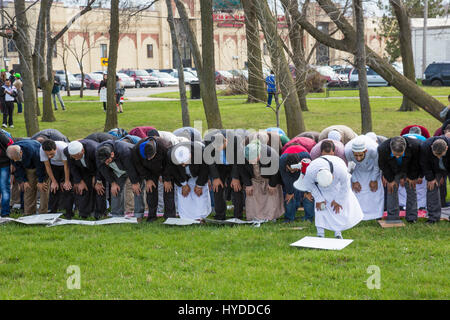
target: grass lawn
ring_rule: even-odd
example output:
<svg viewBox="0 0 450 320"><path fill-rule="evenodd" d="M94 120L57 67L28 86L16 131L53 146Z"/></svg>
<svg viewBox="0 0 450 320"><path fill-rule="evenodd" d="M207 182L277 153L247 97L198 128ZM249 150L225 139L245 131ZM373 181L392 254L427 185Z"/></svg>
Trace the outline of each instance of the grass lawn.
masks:
<svg viewBox="0 0 450 320"><path fill-rule="evenodd" d="M290 225L279 223L267 223L258 228L247 226L229 227L205 226L167 227L160 221L154 224L135 225L35 227L12 224L0 225L0 299L256 299L450 299L450 278L448 274L448 255L450 247L449 222L443 221L437 225L429 226L422 222L399 229L383 229L375 222L363 222L353 229L343 232L344 238L355 240L350 246L340 252L296 249L288 246L306 235L315 236L315 227L307 222L296 222ZM181 111L178 101L154 101L124 104L124 113L119 115L119 125L127 129L141 125L152 125L159 129L171 131L181 126ZM67 111L57 110L57 123L40 123L41 128L57 128L71 139L81 138L95 131L102 131L105 117L100 103L79 103L67 101ZM319 130L333 124L347 124L359 133L360 119L358 99L331 99L308 100L310 111L304 113L307 130ZM372 99L374 132L388 136L397 135L404 126L414 123L423 124L432 131L439 126L439 122L423 111L404 113L397 112L401 99ZM245 104L245 98L219 100L224 127L233 128L264 128L275 125L274 113L261 104ZM72 265L80 266L81 273L81 290L68 290L66 284L68 276L66 269ZM381 290L369 290L365 282L371 275L366 270L373 264L381 269ZM202 120L206 129L205 117L200 101L189 101L191 120ZM25 136L23 116L15 115L15 129L7 129L15 136ZM285 128L284 112L280 121ZM302 226L303 230L285 229Z"/></svg>

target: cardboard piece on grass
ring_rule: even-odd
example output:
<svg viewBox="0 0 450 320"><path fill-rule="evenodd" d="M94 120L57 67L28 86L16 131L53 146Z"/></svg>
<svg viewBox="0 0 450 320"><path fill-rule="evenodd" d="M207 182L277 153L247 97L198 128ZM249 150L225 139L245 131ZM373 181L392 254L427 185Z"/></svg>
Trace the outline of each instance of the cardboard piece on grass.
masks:
<svg viewBox="0 0 450 320"><path fill-rule="evenodd" d="M200 224L201 222L197 220L186 219L180 218L169 218L162 224L170 225L183 226L195 224Z"/></svg>
<svg viewBox="0 0 450 320"><path fill-rule="evenodd" d="M220 225L230 225L247 224L251 224L257 227L259 227L261 223L267 222L267 220L256 220L246 221L235 218L233 218L225 220L219 220L204 218L205 223Z"/></svg>
<svg viewBox="0 0 450 320"><path fill-rule="evenodd" d="M348 245L354 241L350 239L342 239L328 238L314 237L306 236L300 240L289 245L291 246L315 249L334 250L341 250L348 246Z"/></svg>
<svg viewBox="0 0 450 320"><path fill-rule="evenodd" d="M386 228L401 227L405 227L405 225L403 221L401 220L378 220L378 222L382 228Z"/></svg>
<svg viewBox="0 0 450 320"><path fill-rule="evenodd" d="M11 222L12 221L6 218L0 218L0 224L3 224Z"/></svg>
<svg viewBox="0 0 450 320"><path fill-rule="evenodd" d="M6 219L14 222L23 224L28 225L50 225L56 222L58 218L63 214L61 213L52 213L48 214L42 214L32 215L21 217L17 219L9 218L4 218Z"/></svg>
<svg viewBox="0 0 450 320"><path fill-rule="evenodd" d="M117 217L112 217L114 218L110 218L102 220L95 221L77 220L71 220L59 219L49 226L49 227L65 225L87 225L91 226L98 225L119 224L129 223L133 224L137 224L137 219L135 218Z"/></svg>

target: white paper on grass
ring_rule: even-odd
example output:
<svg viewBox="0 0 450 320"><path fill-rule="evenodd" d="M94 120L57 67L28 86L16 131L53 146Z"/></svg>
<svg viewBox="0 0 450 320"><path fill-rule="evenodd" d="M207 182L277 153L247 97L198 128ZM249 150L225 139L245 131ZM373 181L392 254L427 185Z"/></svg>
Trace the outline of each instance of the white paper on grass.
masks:
<svg viewBox="0 0 450 320"><path fill-rule="evenodd" d="M162 224L171 225L183 226L195 224L200 224L200 221L196 220L187 219L179 218L169 218Z"/></svg>
<svg viewBox="0 0 450 320"><path fill-rule="evenodd" d="M245 221L240 219L234 218L229 219L225 220L220 220L210 219L206 218L205 221L207 223L221 225L227 225L246 224L250 224L256 227L258 227L263 223L267 222L269 220L257 220Z"/></svg>
<svg viewBox="0 0 450 320"><path fill-rule="evenodd" d="M137 224L137 218L116 217L112 218L96 221L76 220L71 220L59 219L49 226L49 227L65 225L87 225L91 226L98 225L119 224Z"/></svg>
<svg viewBox="0 0 450 320"><path fill-rule="evenodd" d="M28 225L50 225L54 223L62 214L63 213L55 213L53 214L43 214L33 215L21 217L17 219L9 218L4 218L6 219L10 221L11 221Z"/></svg>
<svg viewBox="0 0 450 320"><path fill-rule="evenodd" d="M0 224L8 223L12 221L6 218L0 218Z"/></svg>
<svg viewBox="0 0 450 320"><path fill-rule="evenodd" d="M334 250L341 250L353 242L353 240L347 239L324 238L318 237L312 237L306 236L300 240L289 245L291 246L317 249Z"/></svg>

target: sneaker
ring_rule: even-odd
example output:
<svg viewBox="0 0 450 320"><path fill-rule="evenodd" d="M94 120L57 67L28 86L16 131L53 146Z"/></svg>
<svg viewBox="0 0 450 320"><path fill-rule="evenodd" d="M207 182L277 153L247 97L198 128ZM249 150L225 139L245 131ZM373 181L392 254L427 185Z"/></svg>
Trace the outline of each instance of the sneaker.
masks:
<svg viewBox="0 0 450 320"><path fill-rule="evenodd" d="M157 219L157 217L147 217L146 222L150 223L156 221Z"/></svg>
<svg viewBox="0 0 450 320"><path fill-rule="evenodd" d="M14 128L14 125L11 125L8 127L13 128Z"/></svg>
<svg viewBox="0 0 450 320"><path fill-rule="evenodd" d="M338 235L334 237L337 239L343 239L342 235Z"/></svg>
<svg viewBox="0 0 450 320"><path fill-rule="evenodd" d="M134 213L130 212L126 212L125 215L126 218L130 218L134 217Z"/></svg>
<svg viewBox="0 0 450 320"><path fill-rule="evenodd" d="M408 223L413 224L417 223L417 220L406 220Z"/></svg>
<svg viewBox="0 0 450 320"><path fill-rule="evenodd" d="M3 127L7 128L7 125L6 124L2 124L2 128Z"/></svg>
<svg viewBox="0 0 450 320"><path fill-rule="evenodd" d="M426 222L426 224L431 224L429 225L433 224L436 224L438 222L433 220L428 219Z"/></svg>

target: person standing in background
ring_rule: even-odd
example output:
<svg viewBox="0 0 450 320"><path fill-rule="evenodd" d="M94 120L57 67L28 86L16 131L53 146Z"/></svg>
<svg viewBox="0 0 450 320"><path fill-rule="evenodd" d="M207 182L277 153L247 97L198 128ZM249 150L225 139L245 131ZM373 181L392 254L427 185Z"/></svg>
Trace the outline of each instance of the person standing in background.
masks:
<svg viewBox="0 0 450 320"><path fill-rule="evenodd" d="M60 94L60 90L61 82L60 77L55 73L57 72L53 71L54 81L54 83L52 91L52 97L55 111L56 110L58 110L56 100L56 96L57 96L62 108L62 110L65 110L65 106Z"/></svg>
<svg viewBox="0 0 450 320"><path fill-rule="evenodd" d="M7 122L10 128L14 128L13 121L13 114L15 97L17 96L17 91L15 87L11 85L10 79L8 78L7 78L4 85L2 86L4 90L4 95L3 116L3 122L2 126L7 128Z"/></svg>
<svg viewBox="0 0 450 320"><path fill-rule="evenodd" d="M105 113L106 111L106 100L107 92L106 94L107 88L107 74L105 73L103 73L103 78L99 85L98 94L100 98L100 100L103 104L103 109Z"/></svg>
<svg viewBox="0 0 450 320"><path fill-rule="evenodd" d="M23 84L21 80L21 75L18 73L17 72L14 76L14 80L13 85L16 89L17 91L16 103L17 102L18 109L17 113L19 114L22 113L22 105L24 102L24 97L22 87L23 89Z"/></svg>
<svg viewBox="0 0 450 320"><path fill-rule="evenodd" d="M269 76L266 77L265 82L267 86L268 98L268 99L266 107L271 107L272 99L275 94L275 99L277 100L275 76L273 71L271 71Z"/></svg>

